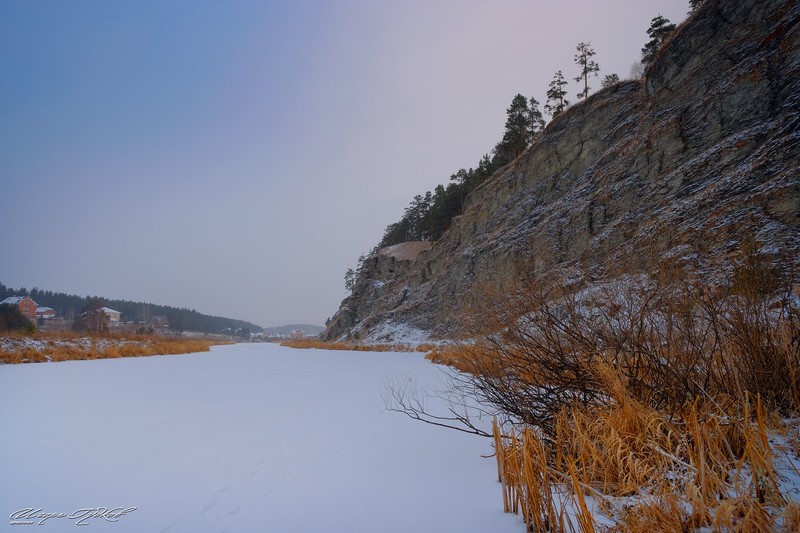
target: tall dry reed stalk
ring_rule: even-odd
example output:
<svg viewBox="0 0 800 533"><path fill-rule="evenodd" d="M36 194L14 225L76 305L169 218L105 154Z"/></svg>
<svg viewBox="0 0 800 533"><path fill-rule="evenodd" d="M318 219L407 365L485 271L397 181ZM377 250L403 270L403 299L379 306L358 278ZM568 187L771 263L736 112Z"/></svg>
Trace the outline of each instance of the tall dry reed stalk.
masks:
<svg viewBox="0 0 800 533"><path fill-rule="evenodd" d="M799 505L781 492L769 436L770 428L760 398L746 399L742 409L730 414L703 411L698 403L690 404L679 417L668 417L622 396L608 405L588 410L564 410L558 419L555 439L543 438L537 430L527 427L516 431L510 426L493 425L498 468L503 490L504 510L522 515L530 531L595 531L598 526L595 514L603 513L616 522L616 531L687 531L705 527L734 531L773 531L780 516L787 532L800 523ZM637 502L615 515L609 504L620 497Z"/></svg>

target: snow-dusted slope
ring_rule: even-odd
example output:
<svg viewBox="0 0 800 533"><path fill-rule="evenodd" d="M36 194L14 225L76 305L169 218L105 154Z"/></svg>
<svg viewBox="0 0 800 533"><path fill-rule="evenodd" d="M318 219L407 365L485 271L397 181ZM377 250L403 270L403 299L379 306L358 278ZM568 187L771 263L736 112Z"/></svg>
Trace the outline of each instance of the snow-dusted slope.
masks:
<svg viewBox="0 0 800 533"><path fill-rule="evenodd" d="M292 350L267 343L216 347L208 354L0 366L0 530L33 531L25 526L10 526L10 515L25 508L68 515L82 508L136 508L111 523L100 517L88 520L87 532L359 532L522 531L514 516L503 514L494 460L479 457L492 452L488 440L425 425L384 409L382 397L386 381L411 378L435 388L443 374L419 354L402 354ZM36 531L73 531L77 520L58 517L47 519Z"/></svg>

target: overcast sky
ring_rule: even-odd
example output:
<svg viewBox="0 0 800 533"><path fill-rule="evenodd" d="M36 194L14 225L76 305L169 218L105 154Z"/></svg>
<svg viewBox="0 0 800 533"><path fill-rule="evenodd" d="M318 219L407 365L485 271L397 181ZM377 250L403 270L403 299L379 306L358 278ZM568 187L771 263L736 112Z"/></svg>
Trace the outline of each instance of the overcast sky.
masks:
<svg viewBox="0 0 800 533"><path fill-rule="evenodd" d="M345 294L343 273L379 241L386 226L399 219L412 197L445 182L459 168L472 166L500 140L510 99L518 92L544 103L547 86L557 69L572 79L578 72L573 58L578 41L592 42L602 74L616 73L626 79L644 44L650 20L659 13L679 24L686 16L689 0L344 0L316 1L6 0L0 7L0 246L0 281L6 285L194 308L203 313L242 319L264 326L303 322L320 324L335 312ZM569 99L574 101L580 85L571 82Z"/></svg>

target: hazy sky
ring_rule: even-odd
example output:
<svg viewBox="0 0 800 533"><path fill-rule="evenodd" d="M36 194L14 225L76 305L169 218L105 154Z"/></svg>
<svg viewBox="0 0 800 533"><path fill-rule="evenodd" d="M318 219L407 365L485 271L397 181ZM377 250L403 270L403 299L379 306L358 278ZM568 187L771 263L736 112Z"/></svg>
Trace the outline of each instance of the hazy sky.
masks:
<svg viewBox="0 0 800 533"><path fill-rule="evenodd" d="M412 197L447 181L458 168L472 166L500 140L509 103L517 92L544 102L547 86L557 69L571 78L578 74L573 59L577 42L591 41L603 74L616 73L625 79L640 54L651 18L660 13L677 24L686 18L689 0L390 0L285 1L7 0L0 7L0 246L0 283L192 308L204 313L243 319L265 326L302 322L321 323L335 312L345 294L343 273L379 241L386 226L399 219ZM569 99L574 101L580 85L571 82Z"/></svg>

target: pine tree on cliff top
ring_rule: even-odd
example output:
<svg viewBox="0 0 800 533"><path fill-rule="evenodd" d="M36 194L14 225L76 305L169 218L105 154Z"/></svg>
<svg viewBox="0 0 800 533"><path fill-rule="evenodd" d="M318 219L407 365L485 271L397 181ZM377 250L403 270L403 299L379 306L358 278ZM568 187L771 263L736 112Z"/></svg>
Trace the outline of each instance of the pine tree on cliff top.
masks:
<svg viewBox="0 0 800 533"><path fill-rule="evenodd" d="M590 75L597 76L600 70L599 66L592 58L596 53L591 46L591 43L580 42L576 47L577 54L574 57L575 62L580 68L580 74L574 78L577 83L583 81L584 87L582 91L578 93L577 98L588 98L589 90L588 79Z"/></svg>
<svg viewBox="0 0 800 533"><path fill-rule="evenodd" d="M657 52L668 35L676 28L675 24L671 24L669 20L660 15L653 18L647 32L650 37L650 39L641 50L642 54L642 64L646 67L650 65L653 61Z"/></svg>
<svg viewBox="0 0 800 533"><path fill-rule="evenodd" d="M531 144L533 140L544 128L544 120L538 107L540 103L534 98L530 98L530 105L524 96L517 94L513 99L510 106L507 110L507 119L503 139L495 146L494 153L497 165L502 165L514 160Z"/></svg>
<svg viewBox="0 0 800 533"><path fill-rule="evenodd" d="M547 102L544 107L544 111L551 116L554 117L564 111L569 104L569 101L565 99L566 93L565 89L567 82L564 78L562 71L558 70L550 83L547 93Z"/></svg>

